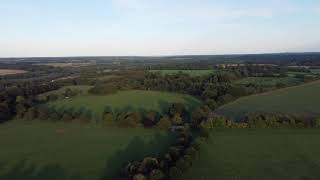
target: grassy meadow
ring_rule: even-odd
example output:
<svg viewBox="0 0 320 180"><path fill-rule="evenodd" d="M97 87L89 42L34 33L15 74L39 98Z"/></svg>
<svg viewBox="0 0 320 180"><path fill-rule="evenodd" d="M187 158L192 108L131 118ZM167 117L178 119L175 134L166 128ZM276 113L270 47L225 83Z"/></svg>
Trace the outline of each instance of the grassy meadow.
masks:
<svg viewBox="0 0 320 180"><path fill-rule="evenodd" d="M151 72L159 72L164 75L172 75L180 73L183 73L188 74L192 76L201 76L213 74L217 71L213 69L209 69L211 70L151 70Z"/></svg>
<svg viewBox="0 0 320 180"><path fill-rule="evenodd" d="M281 89L261 94L244 97L223 106L218 109L217 112L224 115L229 118L236 120L243 118L246 113L255 112L278 113L282 113L286 114L300 118L314 118L320 115L320 110L319 106L320 98L320 81L313 82L297 86Z"/></svg>
<svg viewBox="0 0 320 180"><path fill-rule="evenodd" d="M243 85L254 84L259 86L268 87L273 87L277 85L278 84L286 84L290 86L291 85L295 85L301 83L301 80L297 78L293 77L248 77L235 81L234 83L239 85Z"/></svg>
<svg viewBox="0 0 320 180"><path fill-rule="evenodd" d="M89 89L93 87L93 86L82 85L78 86L74 85L75 86L65 86L59 89L45 93L44 93L39 96L46 96L51 94L62 95L64 92L65 94L66 89L69 89L79 91L83 93L81 94L87 94Z"/></svg>
<svg viewBox="0 0 320 180"><path fill-rule="evenodd" d="M282 180L286 179L295 180L313 180L320 179L320 141L320 130L316 129L261 129L257 130L253 129L227 129L212 133L211 139L209 143L203 146L198 158L190 169L184 175L182 179L191 180L234 180L238 179L253 180Z"/></svg>
<svg viewBox="0 0 320 180"><path fill-rule="evenodd" d="M105 107L107 106L111 107L114 111L133 110L152 110L161 113L169 107L173 103L181 103L185 104L188 109L192 109L200 105L201 103L199 100L191 96L173 93L153 91L131 90L126 91L120 91L114 94L98 96L96 95L83 95L51 102L47 105L58 109L63 108L71 109L79 109L83 108L90 111L94 114L99 116L103 112Z"/></svg>
<svg viewBox="0 0 320 180"><path fill-rule="evenodd" d="M53 123L41 121L24 121L16 120L0 125L0 142L1 146L0 161L0 180L13 180L17 179L32 180L104 180L117 179L117 174L124 164L132 160L139 160L145 156L156 155L163 152L175 140L174 135L163 131L139 128L133 129L127 129L104 127L99 125L70 123Z"/></svg>

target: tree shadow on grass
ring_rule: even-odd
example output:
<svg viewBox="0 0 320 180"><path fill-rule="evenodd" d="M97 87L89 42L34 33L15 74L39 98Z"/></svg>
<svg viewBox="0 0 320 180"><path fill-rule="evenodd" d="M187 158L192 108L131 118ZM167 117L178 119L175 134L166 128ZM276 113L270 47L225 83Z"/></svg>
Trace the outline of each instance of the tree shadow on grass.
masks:
<svg viewBox="0 0 320 180"><path fill-rule="evenodd" d="M28 164L26 160L22 160L14 165L13 167L8 170L4 171L5 164L6 163L0 163L0 172L3 171L5 172L1 174L0 175L0 179L3 180L80 180L82 179L78 176L74 175L68 175L64 169L58 165L54 164L47 165L40 168L38 168L34 165L29 163Z"/></svg>
<svg viewBox="0 0 320 180"><path fill-rule="evenodd" d="M147 156L157 156L164 153L170 144L171 145L174 141L174 134L166 134L156 133L151 141L146 142L142 138L137 136L133 138L127 146L123 150L119 150L112 155L107 161L103 174L99 180L115 180L120 178L121 169L128 163L132 161L140 160Z"/></svg>

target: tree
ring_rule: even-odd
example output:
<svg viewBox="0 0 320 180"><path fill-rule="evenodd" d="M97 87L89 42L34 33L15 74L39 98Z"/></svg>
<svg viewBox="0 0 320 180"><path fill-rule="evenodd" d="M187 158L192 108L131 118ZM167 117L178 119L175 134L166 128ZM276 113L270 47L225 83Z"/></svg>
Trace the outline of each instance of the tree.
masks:
<svg viewBox="0 0 320 180"><path fill-rule="evenodd" d="M35 108L33 107L31 107L31 109L30 107L24 115L24 119L27 120L33 120L37 117L37 113Z"/></svg>
<svg viewBox="0 0 320 180"><path fill-rule="evenodd" d="M158 115L156 112L152 111L151 111L147 113L146 114L143 120L143 123L145 127L151 127L157 123Z"/></svg>
<svg viewBox="0 0 320 180"><path fill-rule="evenodd" d="M139 113L137 112L132 112L128 113L125 113L123 117L123 115L118 116L121 118L117 121L119 122L119 126L122 127L136 127L140 124L141 120L141 117Z"/></svg>
<svg viewBox="0 0 320 180"><path fill-rule="evenodd" d="M172 116L171 121L173 125L179 125L183 124L183 121L180 114L178 113L176 113Z"/></svg>
<svg viewBox="0 0 320 180"><path fill-rule="evenodd" d="M107 106L108 107L105 107L103 114L103 123L106 125L111 126L109 125L114 125L115 121L114 115L112 110L111 107Z"/></svg>
<svg viewBox="0 0 320 180"><path fill-rule="evenodd" d="M164 180L165 178L165 174L159 169L156 169L152 170L149 176L149 180Z"/></svg>
<svg viewBox="0 0 320 180"><path fill-rule="evenodd" d="M320 128L320 118L317 118L315 121L315 126L316 128Z"/></svg>
<svg viewBox="0 0 320 180"><path fill-rule="evenodd" d="M165 116L161 118L157 125L158 128L163 129L165 130L170 128L172 125L171 121L170 120L167 116Z"/></svg>
<svg viewBox="0 0 320 180"><path fill-rule="evenodd" d="M217 108L217 104L215 100L211 99L207 99L206 101L206 105L212 110L215 110Z"/></svg>

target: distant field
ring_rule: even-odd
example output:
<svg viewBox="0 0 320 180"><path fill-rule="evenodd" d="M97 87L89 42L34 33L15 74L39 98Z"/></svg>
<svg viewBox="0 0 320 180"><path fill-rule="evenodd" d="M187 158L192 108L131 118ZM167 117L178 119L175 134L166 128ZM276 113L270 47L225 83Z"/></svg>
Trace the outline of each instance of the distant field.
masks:
<svg viewBox="0 0 320 180"><path fill-rule="evenodd" d="M3 75L7 75L20 74L28 72L27 71L15 69L0 69L0 76Z"/></svg>
<svg viewBox="0 0 320 180"><path fill-rule="evenodd" d="M320 69L310 69L312 73L319 74L320 74Z"/></svg>
<svg viewBox="0 0 320 180"><path fill-rule="evenodd" d="M213 133L209 144L203 146L198 159L188 171L181 179L190 180L278 180L316 180L320 179L320 141L320 130L314 129L289 130L287 129L261 129L257 130L247 129L228 129Z"/></svg>
<svg viewBox="0 0 320 180"><path fill-rule="evenodd" d="M280 83L283 84L291 85L295 85L301 83L301 80L297 78L291 77L255 77L250 77L242 79L241 79L237 81L233 82L236 84L246 85L251 84L255 84L261 86L267 86L267 87L271 86L275 86Z"/></svg>
<svg viewBox="0 0 320 180"><path fill-rule="evenodd" d="M82 93L79 93L83 95L87 94L89 89L93 87L94 86L65 86L61 88L57 90L56 90L41 94L41 95L38 96L41 98L42 98L51 94L59 95L63 95L61 94L65 93L66 89L76 90Z"/></svg>
<svg viewBox="0 0 320 180"><path fill-rule="evenodd" d="M35 65L42 65L56 67L77 67L88 66L92 64L90 63L38 63Z"/></svg>
<svg viewBox="0 0 320 180"><path fill-rule="evenodd" d="M121 91L113 94L102 96L86 95L74 97L73 98L60 100L49 103L49 107L50 106L57 108L71 108L75 109L79 108L84 108L92 112L97 115L101 114L106 106L110 107L114 110L124 110L128 109L139 110L152 110L157 111L161 113L168 108L169 104L174 103L181 103L185 104L188 108L192 109L201 104L201 102L195 98L187 95L172 93L153 91L130 90L128 91Z"/></svg>
<svg viewBox="0 0 320 180"><path fill-rule="evenodd" d="M160 72L160 73L165 75L166 74L170 75L177 74L181 72L181 73L185 73L190 75L193 76L200 76L213 74L217 71L213 69L210 70L151 70L151 72Z"/></svg>
<svg viewBox="0 0 320 180"><path fill-rule="evenodd" d="M237 120L241 119L246 113L251 112L276 112L288 114L296 117L307 118L312 118L320 116L320 110L319 106L320 98L320 81L314 82L293 87L277 90L266 93L241 98L222 107L216 111L232 119Z"/></svg>
<svg viewBox="0 0 320 180"><path fill-rule="evenodd" d="M3 180L100 180L114 180L122 167L123 163L127 163L131 160L139 160L145 156L156 155L165 151L170 144L174 141L174 136L162 131L138 128L134 129L109 128L96 125L86 125L67 123L54 123L39 121L23 122L19 120L0 125L0 142L1 146L0 155L0 179Z"/></svg>

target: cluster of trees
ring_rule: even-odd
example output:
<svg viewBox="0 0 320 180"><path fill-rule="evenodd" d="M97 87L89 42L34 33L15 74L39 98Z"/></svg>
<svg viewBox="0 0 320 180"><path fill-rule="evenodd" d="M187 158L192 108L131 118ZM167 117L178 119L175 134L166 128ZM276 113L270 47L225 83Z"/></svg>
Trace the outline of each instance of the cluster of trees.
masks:
<svg viewBox="0 0 320 180"><path fill-rule="evenodd" d="M113 111L110 107L106 107L103 114L103 123L110 125L117 125L121 127L136 127L143 126L147 128L155 127L161 129L169 129L173 126L177 126L182 125L190 121L190 114L184 105L180 103L173 103L163 114L153 111L126 111L120 110L122 111Z"/></svg>
<svg viewBox="0 0 320 180"><path fill-rule="evenodd" d="M67 109L57 109L43 105L37 105L39 106L34 106L29 108L23 112L20 113L16 116L20 119L27 120L36 120L34 119L43 120L47 120L57 122L55 121L70 122L76 121L75 122L87 123L91 122L94 117L90 111L84 108L78 109L79 110Z"/></svg>
<svg viewBox="0 0 320 180"><path fill-rule="evenodd" d="M35 96L36 96L45 92L46 92L60 88L58 87L60 86L54 83L46 84L40 84L28 83L30 84L25 84L25 86L19 86L8 88L4 91L0 92L0 122L3 122L9 120L17 114L24 114L24 112L28 109L35 106L38 102L36 100Z"/></svg>
<svg viewBox="0 0 320 180"><path fill-rule="evenodd" d="M285 127L302 128L319 127L320 121L319 119L301 119L284 114L276 113L251 113L247 114L242 123L246 123L248 128L280 128Z"/></svg>
<svg viewBox="0 0 320 180"><path fill-rule="evenodd" d="M169 179L173 180L175 179L179 179L182 174L189 169L192 165L193 160L198 156L198 153L201 147L206 141L208 137L208 133L200 133L200 137L193 137L191 133L190 129L187 125L180 129L177 133L177 140L175 144L171 145L168 149L168 151L161 156L157 157L146 157L141 161L136 161L130 162L123 168L121 173L122 177L126 179L141 180L164 180Z"/></svg>

